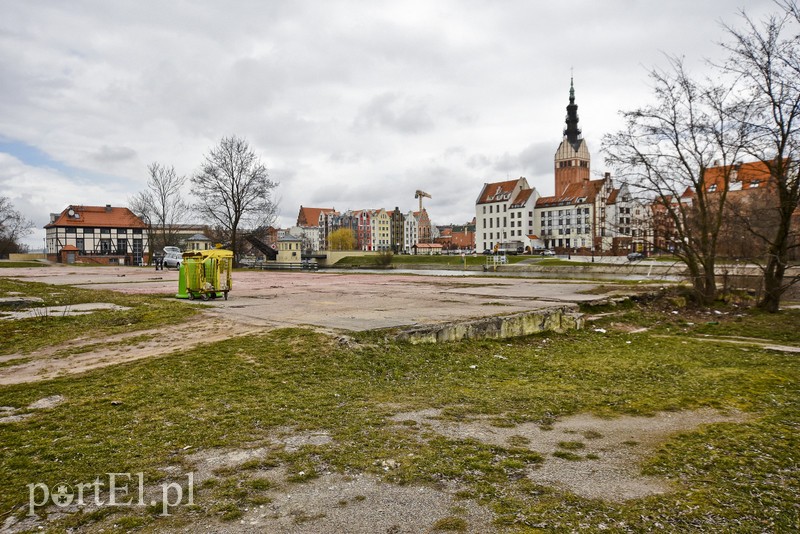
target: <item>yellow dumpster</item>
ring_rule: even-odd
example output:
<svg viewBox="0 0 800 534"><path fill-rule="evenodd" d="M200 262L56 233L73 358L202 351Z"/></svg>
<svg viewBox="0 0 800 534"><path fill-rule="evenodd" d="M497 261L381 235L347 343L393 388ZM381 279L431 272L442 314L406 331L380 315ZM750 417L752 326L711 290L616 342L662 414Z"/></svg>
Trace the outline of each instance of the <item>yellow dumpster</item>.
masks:
<svg viewBox="0 0 800 534"><path fill-rule="evenodd" d="M227 300L228 294L232 287L231 273L233 264L233 252L228 250L213 249L184 252L181 268L178 297L191 299L200 298L205 299L223 297Z"/></svg>

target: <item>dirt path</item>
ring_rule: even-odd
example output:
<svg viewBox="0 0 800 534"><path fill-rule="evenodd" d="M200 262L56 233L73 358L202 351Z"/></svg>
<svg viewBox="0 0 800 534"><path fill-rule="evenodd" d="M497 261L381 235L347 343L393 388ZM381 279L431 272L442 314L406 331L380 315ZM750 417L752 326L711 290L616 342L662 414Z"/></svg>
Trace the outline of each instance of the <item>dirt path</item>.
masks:
<svg viewBox="0 0 800 534"><path fill-rule="evenodd" d="M747 415L737 412L725 413L710 409L674 412L660 412L651 417L639 416L626 416L610 419L603 419L587 414L571 416L556 422L550 430L544 430L536 424L526 423L511 427L495 427L488 420L479 417L466 421L454 422L441 419L441 410L431 409L397 414L392 419L408 428L411 421L419 431L421 439L428 430L453 439L473 439L486 443L502 446L517 445L541 453L545 458L543 464L528 471L529 478L537 483L556 487L586 498L621 502L667 492L671 489L670 483L662 478L641 475L640 464L671 436L679 433L693 431L705 424L747 421Z"/></svg>
<svg viewBox="0 0 800 534"><path fill-rule="evenodd" d="M727 343L739 345L754 346L767 350L771 350L779 352L796 353L800 353L800 347L796 346L777 344L764 339L735 336L716 336L696 335L688 338L695 341L699 341L719 343ZM657 334L652 337L687 340L687 338L679 336Z"/></svg>
<svg viewBox="0 0 800 534"><path fill-rule="evenodd" d="M232 321L208 314L202 314L187 322L149 330L139 330L103 338L81 338L27 354L13 354L0 357L0 361L9 363L0 368L0 385L5 385L34 382L146 358L157 357L194 347L202 343L213 342L263 331L262 327ZM14 360L20 361L14 365Z"/></svg>

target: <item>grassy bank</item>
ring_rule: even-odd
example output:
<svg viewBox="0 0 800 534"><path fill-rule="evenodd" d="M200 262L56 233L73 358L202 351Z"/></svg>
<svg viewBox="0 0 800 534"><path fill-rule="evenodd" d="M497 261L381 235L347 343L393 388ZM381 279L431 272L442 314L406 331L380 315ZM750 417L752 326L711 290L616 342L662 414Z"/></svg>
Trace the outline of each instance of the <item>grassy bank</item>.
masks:
<svg viewBox="0 0 800 534"><path fill-rule="evenodd" d="M395 267L400 267L414 265L464 266L466 260L466 266L481 266L486 264L487 260L487 256L481 255L473 256L468 254L465 258L455 255L392 255L390 264ZM338 261L334 267L372 267L386 265L381 263L381 256L348 256ZM517 263L527 259L538 258L538 256L526 256L519 255L515 256L507 256L508 263Z"/></svg>
<svg viewBox="0 0 800 534"><path fill-rule="evenodd" d="M789 531L798 526L797 496L800 492L800 362L797 355L692 339L693 333L750 329L771 338L764 316L732 313L702 322L689 314L630 308L576 333L503 340L413 346L386 340L378 333L364 333L347 343L304 329L286 329L222 342L160 358L136 362L36 384L0 387L0 405L22 409L40 398L62 395L66 401L54 408L37 411L28 419L0 425L0 470L5 486L0 495L0 522L10 514L25 515L28 483L89 482L108 472L144 472L148 482L165 480L164 468L191 471L190 454L200 450L258 446L285 429L327 431L332 442L289 452L278 447L237 470L219 470L195 492L195 507L181 508L170 518L158 517L154 509L128 508L74 516L57 525L92 525L110 512L117 527L104 523L106 531L123 532L135 527L173 528L211 517L236 520L246 508L269 502L268 487L256 475L277 465L286 467L285 491L324 472L371 473L398 484L457 484L462 497L471 498L495 511L499 527L571 531L579 529L625 531ZM532 481L523 473L540 465L544 458L520 443L502 446L426 434L412 424L398 425L388 419L397 412L440 407L446 420L459 421L483 415L500 428L530 421L546 429L563 416L585 413L606 417L694 409L702 406L750 413L749 422L719 424L673 437L644 464L644 472L673 480L674 492L619 503L582 498ZM781 342L800 344L800 313L790 312L771 317ZM571 441L561 455L580 460L580 447ZM615 329L621 324L650 330L634 334ZM381 459L394 458L393 469L382 468Z"/></svg>
<svg viewBox="0 0 800 534"><path fill-rule="evenodd" d="M45 263L34 261L0 261L0 268L16 268L39 267L48 267L49 265Z"/></svg>

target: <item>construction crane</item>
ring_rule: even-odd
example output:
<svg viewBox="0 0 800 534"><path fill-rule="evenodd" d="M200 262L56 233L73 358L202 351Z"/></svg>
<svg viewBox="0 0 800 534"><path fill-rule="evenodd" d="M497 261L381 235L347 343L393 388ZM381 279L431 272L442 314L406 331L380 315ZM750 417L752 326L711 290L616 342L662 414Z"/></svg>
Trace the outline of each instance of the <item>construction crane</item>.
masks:
<svg viewBox="0 0 800 534"><path fill-rule="evenodd" d="M432 198L431 195L423 191L419 190L418 189L415 193L415 199L419 199L419 211L422 212L423 208L423 197L430 198Z"/></svg>

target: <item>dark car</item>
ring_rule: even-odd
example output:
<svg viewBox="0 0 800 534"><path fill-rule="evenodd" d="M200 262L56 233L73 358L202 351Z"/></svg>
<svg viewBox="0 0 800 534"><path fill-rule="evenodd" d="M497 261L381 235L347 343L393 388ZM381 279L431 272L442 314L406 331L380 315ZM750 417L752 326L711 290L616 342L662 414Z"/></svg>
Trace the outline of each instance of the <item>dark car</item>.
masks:
<svg viewBox="0 0 800 534"><path fill-rule="evenodd" d="M632 262L642 260L644 257L642 253L636 252L632 252L627 255L627 259Z"/></svg>
<svg viewBox="0 0 800 534"><path fill-rule="evenodd" d="M485 249L483 252L484 255L492 255L492 251L489 249Z"/></svg>

